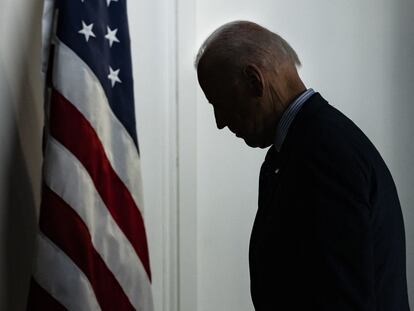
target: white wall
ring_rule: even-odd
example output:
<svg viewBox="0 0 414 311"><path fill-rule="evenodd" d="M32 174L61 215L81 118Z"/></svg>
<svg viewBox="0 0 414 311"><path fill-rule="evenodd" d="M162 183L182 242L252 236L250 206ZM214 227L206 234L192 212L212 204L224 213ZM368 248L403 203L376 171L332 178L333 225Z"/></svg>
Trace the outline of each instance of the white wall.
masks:
<svg viewBox="0 0 414 311"><path fill-rule="evenodd" d="M154 1L128 1L128 9L130 32L132 47L133 70L135 86L135 96L138 137L140 146L144 187L144 212L153 278L153 287L155 311L174 311L177 303L177 266L176 215L177 211L176 152L176 123L175 44L174 40L175 28L174 3L167 0L158 0Z"/></svg>
<svg viewBox="0 0 414 311"><path fill-rule="evenodd" d="M24 310L33 253L33 247L36 213L39 200L41 157L41 130L43 122L42 93L40 77L40 20L41 8L40 1L13 0L7 1L2 0L0 10L0 36L2 40L0 47L0 197L0 310Z"/></svg>

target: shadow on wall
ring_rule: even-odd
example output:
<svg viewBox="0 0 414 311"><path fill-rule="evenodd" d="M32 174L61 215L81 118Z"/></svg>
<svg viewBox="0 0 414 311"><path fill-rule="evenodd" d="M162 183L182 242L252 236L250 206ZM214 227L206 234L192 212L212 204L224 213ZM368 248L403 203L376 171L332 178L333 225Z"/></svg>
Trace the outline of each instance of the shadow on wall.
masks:
<svg viewBox="0 0 414 311"><path fill-rule="evenodd" d="M17 128L10 130L13 134L8 162L9 163L7 175L3 177L7 181L7 185L3 217L2 221L5 227L3 236L4 262L6 268L4 276L5 288L5 306L4 310L24 310L28 291L29 278L31 273L34 250L34 242L36 226L36 205L33 191L29 176L25 158L22 149L20 139L17 134Z"/></svg>
<svg viewBox="0 0 414 311"><path fill-rule="evenodd" d="M18 40L11 40L6 48L9 53L4 53L4 59L0 56L0 73L3 83L1 96L2 101L1 113L5 114L2 118L8 118L7 126L2 126L8 144L2 146L3 171L2 182L0 191L5 194L2 200L0 224L2 231L0 243L2 254L0 272L2 273L0 283L0 310L25 310L30 278L33 264L37 223L37 211L39 202L40 182L42 117L43 111L40 69L40 40L41 14L42 6L41 1L36 1L30 4L19 0L19 4L6 3L4 14L12 13L13 19L17 16L20 20L13 21L10 17L3 16L8 21L16 25L9 25L5 28L23 27L16 29ZM12 12L12 6L19 6L19 13Z"/></svg>
<svg viewBox="0 0 414 311"><path fill-rule="evenodd" d="M396 182L404 216L406 237L407 255L407 268L408 290L411 308L414 308L414 193L413 189L414 181L414 126L413 122L414 112L414 99L413 95L414 79L414 2L407 0L400 0L392 6L395 10L392 17L397 26L393 35L393 69L390 73L389 80L395 93L390 96L393 100L390 103L391 106L393 126L392 141L395 173L394 178Z"/></svg>

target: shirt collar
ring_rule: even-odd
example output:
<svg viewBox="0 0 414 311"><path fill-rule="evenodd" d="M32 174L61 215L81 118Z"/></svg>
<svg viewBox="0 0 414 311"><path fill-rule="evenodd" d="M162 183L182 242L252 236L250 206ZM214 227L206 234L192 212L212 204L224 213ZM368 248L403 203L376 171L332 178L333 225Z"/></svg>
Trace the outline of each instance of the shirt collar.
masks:
<svg viewBox="0 0 414 311"><path fill-rule="evenodd" d="M303 104L316 92L311 88L305 91L290 104L283 114L279 122L277 127L275 140L274 145L277 151L280 152L281 148L286 137L290 126Z"/></svg>

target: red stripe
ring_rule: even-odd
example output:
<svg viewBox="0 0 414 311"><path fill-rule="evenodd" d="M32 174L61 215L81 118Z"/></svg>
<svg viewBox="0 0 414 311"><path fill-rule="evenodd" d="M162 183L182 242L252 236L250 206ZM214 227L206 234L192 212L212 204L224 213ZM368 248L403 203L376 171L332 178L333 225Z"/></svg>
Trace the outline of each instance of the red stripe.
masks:
<svg viewBox="0 0 414 311"><path fill-rule="evenodd" d="M94 291L99 304L103 310L135 310L112 273L107 267L100 256L94 248L89 231L85 224L75 211L68 205L56 194L45 185L42 194L42 204L40 214L39 226L42 232L62 250L66 253L77 266L81 269L88 279Z"/></svg>
<svg viewBox="0 0 414 311"><path fill-rule="evenodd" d="M74 154L84 166L91 177L106 206L114 219L131 243L138 255L147 273L150 280L151 280L147 242L144 224L142 216L129 191L113 169L108 160L101 142L99 138L87 119L66 99L54 89L52 96L50 127L52 136L55 138ZM140 172L131 172L137 174Z"/></svg>
<svg viewBox="0 0 414 311"><path fill-rule="evenodd" d="M27 311L63 311L68 310L64 307L54 298L46 291L32 278L31 281L27 307Z"/></svg>

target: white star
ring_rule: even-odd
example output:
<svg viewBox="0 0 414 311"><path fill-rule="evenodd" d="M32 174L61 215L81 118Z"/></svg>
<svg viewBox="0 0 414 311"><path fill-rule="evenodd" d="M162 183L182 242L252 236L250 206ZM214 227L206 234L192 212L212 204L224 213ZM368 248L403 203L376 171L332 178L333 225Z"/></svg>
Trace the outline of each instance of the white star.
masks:
<svg viewBox="0 0 414 311"><path fill-rule="evenodd" d="M118 29L111 30L107 25L107 35L106 33L105 38L109 40L109 44L111 48L113 43L114 42L120 42L118 38L117 39L116 34L118 30Z"/></svg>
<svg viewBox="0 0 414 311"><path fill-rule="evenodd" d="M111 81L112 86L113 88L116 82L121 83L123 82L118 78L120 77L118 77L120 70L120 69L115 70L115 71L110 67L109 66L110 74L108 75L108 79L112 80Z"/></svg>
<svg viewBox="0 0 414 311"><path fill-rule="evenodd" d="M107 0L107 7L109 7L111 2L118 2L118 0Z"/></svg>
<svg viewBox="0 0 414 311"><path fill-rule="evenodd" d="M93 27L93 23L89 24L91 25L86 25L83 20L82 22L82 26L83 28L79 31L77 32L84 35L87 42L88 42L89 39L92 35L92 37L96 37L92 30Z"/></svg>

